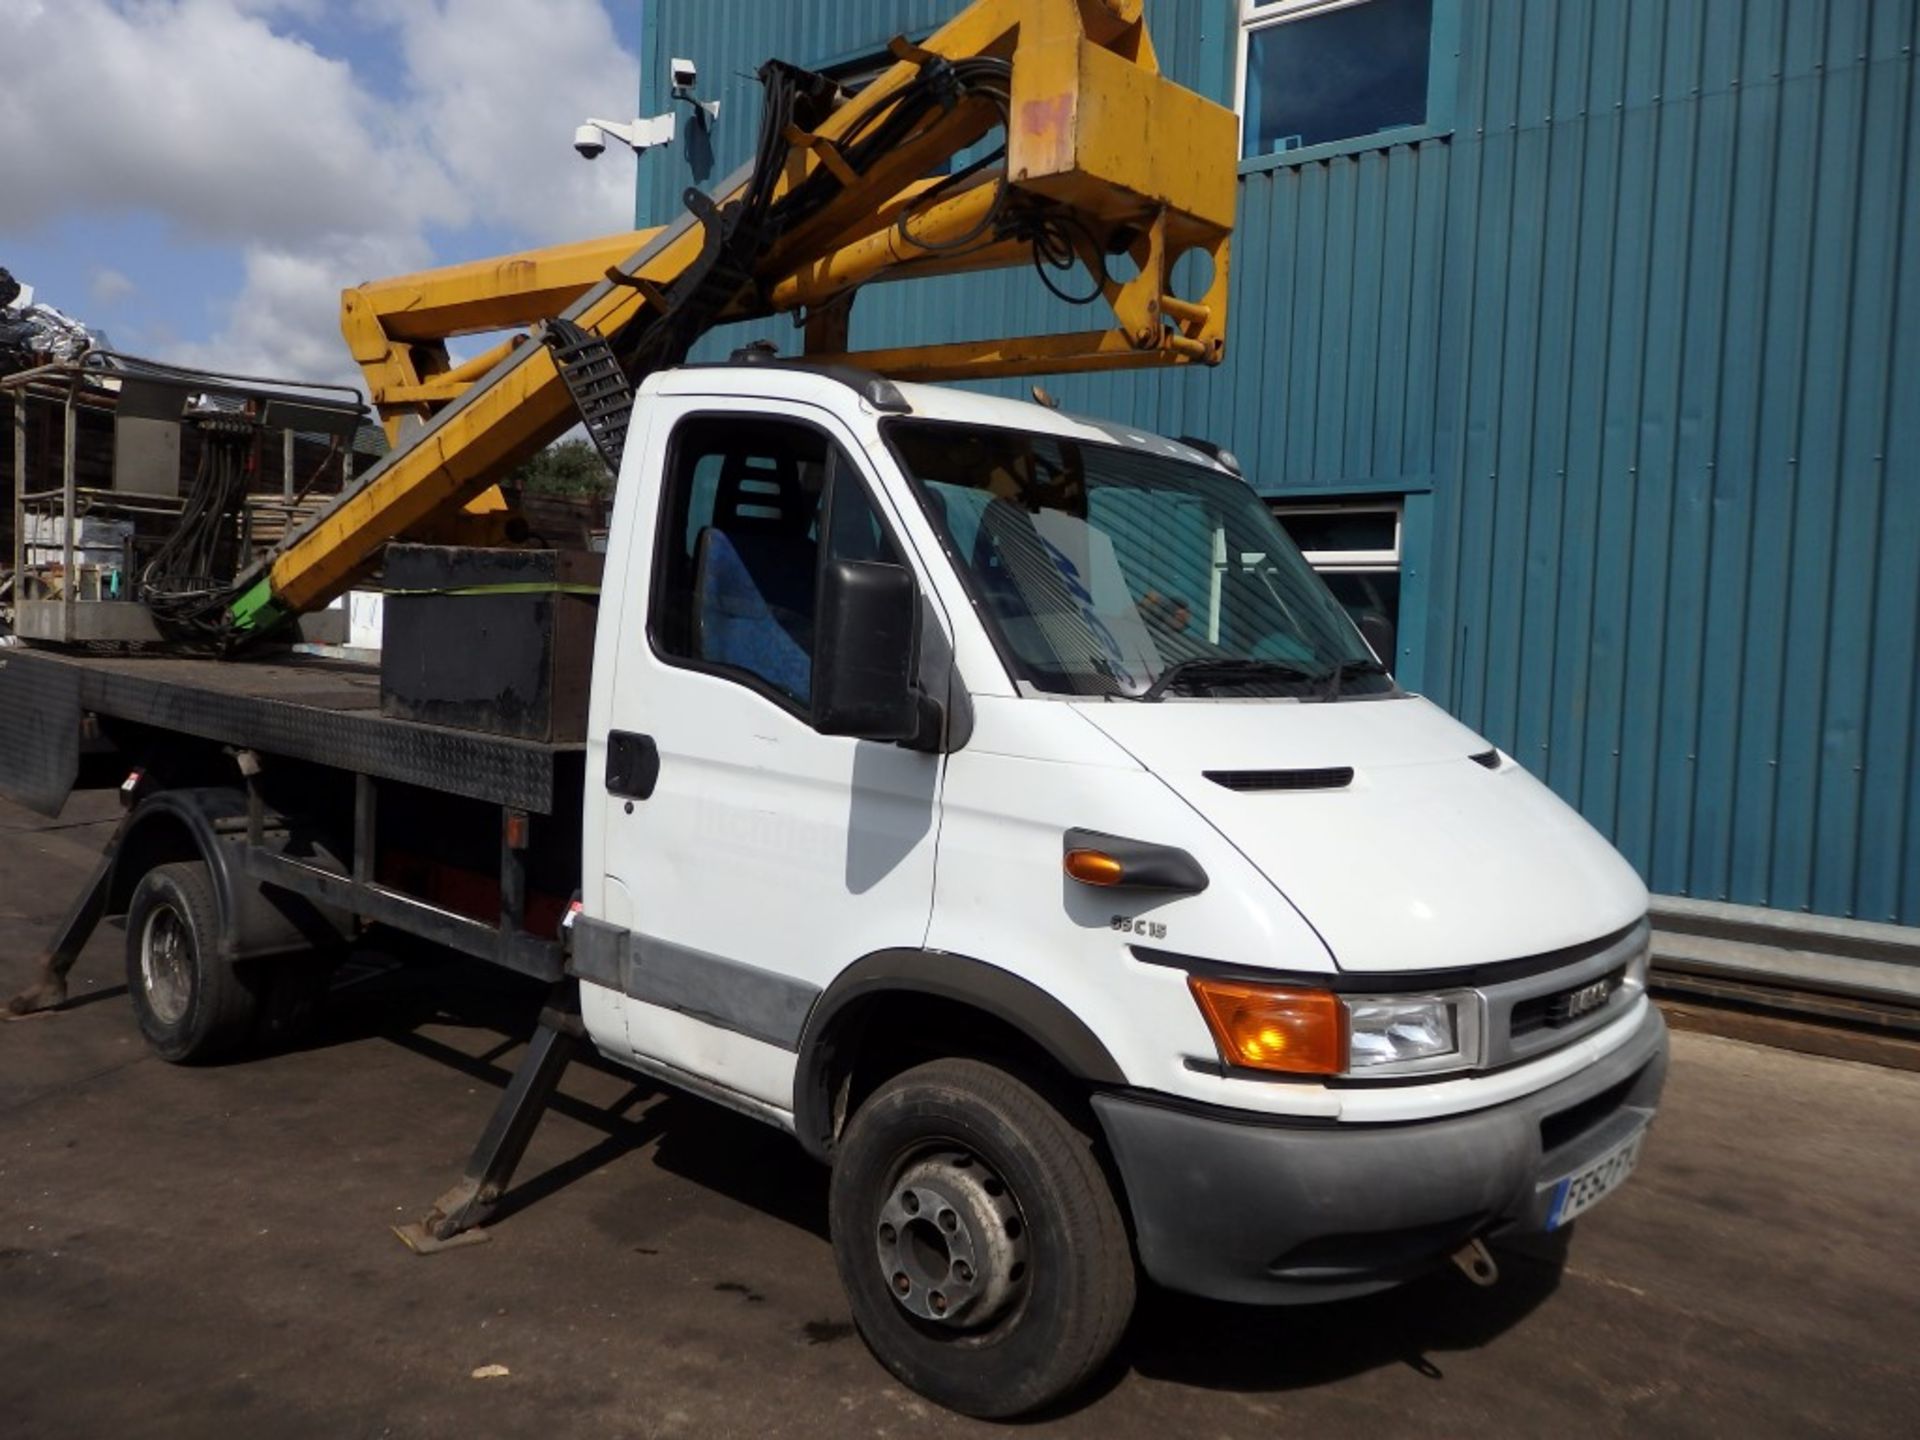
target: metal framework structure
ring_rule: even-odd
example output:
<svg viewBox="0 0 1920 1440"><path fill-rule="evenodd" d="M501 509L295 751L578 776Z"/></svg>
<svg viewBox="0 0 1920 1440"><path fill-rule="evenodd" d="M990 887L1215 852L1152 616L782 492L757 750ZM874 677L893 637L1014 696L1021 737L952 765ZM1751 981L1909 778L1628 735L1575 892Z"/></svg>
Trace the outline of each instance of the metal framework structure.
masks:
<svg viewBox="0 0 1920 1440"><path fill-rule="evenodd" d="M1218 362L1223 357L1229 244L1235 194L1234 115L1161 76L1138 0L978 0L920 45L894 42L895 65L850 97L822 77L773 61L760 72L768 95L758 157L711 197L688 191L689 213L672 225L364 285L343 296L343 330L397 448L351 494L240 578L229 618L236 635L265 633L339 594L374 563L385 542L474 509L499 511L493 478L564 431L576 415L563 356L525 332L456 367L442 343L449 337L534 325L541 341L604 342L629 382L679 359L712 326L781 312L804 314L807 357L915 380L1020 375ZM848 311L861 284L1031 263L1062 269L1084 265L1112 322L1106 328L848 353ZM1212 261L1205 294L1183 298L1172 289L1174 263L1196 249ZM1005 144L949 175L938 171L1001 130Z"/></svg>
<svg viewBox="0 0 1920 1440"><path fill-rule="evenodd" d="M172 445L143 455L147 472L170 465L177 480L181 401L199 391L211 392L258 414L260 443L279 449L280 493L261 493L250 485L239 515L238 545L247 553L268 553L297 528L322 514L342 487L352 482L355 453L352 438L365 411L358 392L347 387L190 369L103 350L90 350L71 360L55 361L0 377L0 395L9 402L13 477L10 553L0 560L0 600L14 628L23 638L61 643L157 644L164 638L144 606L119 601L136 565L130 541L103 549L86 535L87 527L101 521L113 534L177 527L186 505L175 483L121 485L118 469L112 485L87 484L83 416L121 431L136 426L171 431ZM177 392L173 416L128 420L123 406L129 385ZM331 441L317 469L297 485L297 441L308 431L311 439ZM43 432L58 428L57 452L32 465L31 419L36 413L48 419Z"/></svg>

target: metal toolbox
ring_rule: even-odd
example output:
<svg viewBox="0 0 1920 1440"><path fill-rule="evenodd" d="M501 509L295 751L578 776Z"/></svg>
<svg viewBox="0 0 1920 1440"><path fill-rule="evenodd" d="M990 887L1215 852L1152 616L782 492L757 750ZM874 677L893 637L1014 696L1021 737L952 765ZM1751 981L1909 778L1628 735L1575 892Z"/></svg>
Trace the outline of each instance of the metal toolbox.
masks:
<svg viewBox="0 0 1920 1440"><path fill-rule="evenodd" d="M381 584L387 590L381 668L381 709L388 716L546 743L585 742L593 643L604 557L583 551L389 545Z"/></svg>

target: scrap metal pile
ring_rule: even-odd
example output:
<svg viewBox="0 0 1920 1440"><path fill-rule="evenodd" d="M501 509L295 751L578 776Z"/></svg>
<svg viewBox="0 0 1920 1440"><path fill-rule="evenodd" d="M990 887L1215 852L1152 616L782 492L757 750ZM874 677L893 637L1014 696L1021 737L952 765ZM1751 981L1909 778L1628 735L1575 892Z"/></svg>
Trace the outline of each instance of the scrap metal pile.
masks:
<svg viewBox="0 0 1920 1440"><path fill-rule="evenodd" d="M51 306L33 303L31 289L22 285L5 267L0 267L0 373L9 373L53 362L72 361L96 344L96 337L81 323Z"/></svg>

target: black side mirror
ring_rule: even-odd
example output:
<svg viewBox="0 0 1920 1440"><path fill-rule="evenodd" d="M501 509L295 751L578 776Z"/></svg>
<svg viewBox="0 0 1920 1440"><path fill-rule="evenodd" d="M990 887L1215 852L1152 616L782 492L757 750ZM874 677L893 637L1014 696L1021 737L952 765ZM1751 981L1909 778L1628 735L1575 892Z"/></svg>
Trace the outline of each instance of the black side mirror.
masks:
<svg viewBox="0 0 1920 1440"><path fill-rule="evenodd" d="M1382 614L1370 610L1362 614L1357 621L1358 628L1381 662L1390 671L1396 667L1395 651L1397 643L1396 626Z"/></svg>
<svg viewBox="0 0 1920 1440"><path fill-rule="evenodd" d="M812 681L813 727L822 734L901 742L919 737L923 728L921 697L914 683L918 624L916 583L910 571L899 565L866 561L835 560L827 562L820 574Z"/></svg>

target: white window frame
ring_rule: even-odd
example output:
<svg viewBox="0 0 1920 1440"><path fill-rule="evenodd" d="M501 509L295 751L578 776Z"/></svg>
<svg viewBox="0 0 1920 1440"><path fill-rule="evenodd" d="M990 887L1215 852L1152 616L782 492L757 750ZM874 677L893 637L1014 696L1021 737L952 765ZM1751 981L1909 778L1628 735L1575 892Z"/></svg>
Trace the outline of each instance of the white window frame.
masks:
<svg viewBox="0 0 1920 1440"><path fill-rule="evenodd" d="M1404 504L1399 498L1378 500L1364 499L1317 504L1282 501L1270 502L1270 509L1284 529L1286 517L1295 515L1318 517L1345 514L1390 514L1393 522L1393 541L1390 549L1302 550L1302 555L1316 572L1373 573L1400 573L1402 565L1404 526Z"/></svg>
<svg viewBox="0 0 1920 1440"><path fill-rule="evenodd" d="M1236 49L1234 104L1237 122L1237 154L1242 165L1257 161L1270 164L1283 162L1295 152L1285 151L1251 157L1245 153L1245 109L1249 38L1254 32L1368 3L1374 0L1241 0ZM1366 149L1364 142L1373 137L1359 136L1300 148L1318 154L1326 146L1352 146ZM1426 117L1419 132L1423 134L1434 124L1435 99L1430 78Z"/></svg>

